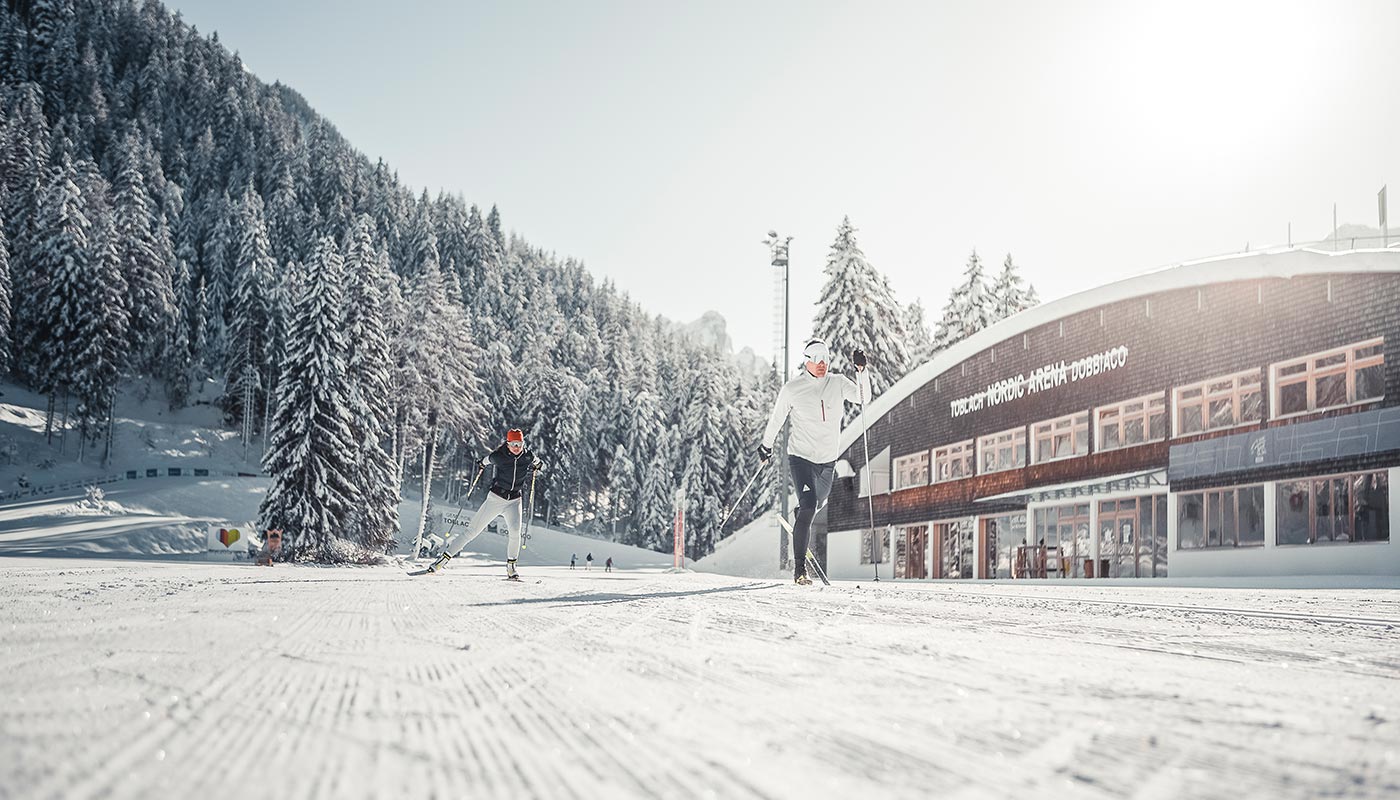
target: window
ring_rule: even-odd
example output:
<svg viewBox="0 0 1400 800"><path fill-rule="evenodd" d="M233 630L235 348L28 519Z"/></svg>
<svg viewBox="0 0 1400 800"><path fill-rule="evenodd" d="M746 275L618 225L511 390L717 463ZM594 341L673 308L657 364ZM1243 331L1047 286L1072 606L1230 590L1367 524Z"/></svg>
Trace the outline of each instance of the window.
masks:
<svg viewBox="0 0 1400 800"><path fill-rule="evenodd" d="M1164 395L1159 394L1138 398L1111 406L1099 407L1096 412L1097 451L1102 452L1166 439L1166 411Z"/></svg>
<svg viewBox="0 0 1400 800"><path fill-rule="evenodd" d="M1251 486L1220 489L1178 495L1177 550L1231 547L1251 547L1264 545L1264 486Z"/></svg>
<svg viewBox="0 0 1400 800"><path fill-rule="evenodd" d="M866 565L874 563L886 563L886 556L890 548L890 539L888 529L883 530L878 540L872 531L867 529L862 531L861 548L861 564ZM879 551L875 550L877 540L879 544Z"/></svg>
<svg viewBox="0 0 1400 800"><path fill-rule="evenodd" d="M1276 533L1278 545L1309 544L1332 542L1389 541L1388 473L1382 471L1280 482L1277 486Z"/></svg>
<svg viewBox="0 0 1400 800"><path fill-rule="evenodd" d="M1212 379L1196 384L1175 388L1174 393L1174 436L1182 436L1262 421L1263 413L1260 370L1256 369L1234 375Z"/></svg>
<svg viewBox="0 0 1400 800"><path fill-rule="evenodd" d="M1384 395L1384 339L1377 339L1272 365L1273 399L1273 416L1277 418L1382 399Z"/></svg>
<svg viewBox="0 0 1400 800"><path fill-rule="evenodd" d="M933 482L939 482L970 477L974 474L974 442L970 440L933 450Z"/></svg>
<svg viewBox="0 0 1400 800"><path fill-rule="evenodd" d="M929 485L930 452L925 451L896 459L894 463L895 467L896 490Z"/></svg>
<svg viewBox="0 0 1400 800"><path fill-rule="evenodd" d="M890 448L886 447L871 460L869 465L861 467L859 473L859 497L866 497L870 495L873 474L874 493L878 495L890 493L891 461Z"/></svg>
<svg viewBox="0 0 1400 800"><path fill-rule="evenodd" d="M981 437L978 441L979 474L984 474L1025 467L1027 462L1026 428L1017 428L1003 432Z"/></svg>
<svg viewBox="0 0 1400 800"><path fill-rule="evenodd" d="M1033 425L1034 463L1040 463L1077 456L1086 455L1089 451L1089 412L1080 412L1071 415Z"/></svg>

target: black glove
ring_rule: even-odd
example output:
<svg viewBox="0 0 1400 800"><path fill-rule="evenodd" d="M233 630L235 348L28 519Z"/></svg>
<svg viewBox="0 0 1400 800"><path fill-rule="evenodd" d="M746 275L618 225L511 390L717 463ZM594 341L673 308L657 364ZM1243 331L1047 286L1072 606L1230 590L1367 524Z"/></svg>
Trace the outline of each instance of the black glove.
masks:
<svg viewBox="0 0 1400 800"><path fill-rule="evenodd" d="M765 462L771 458L773 453L772 449L764 445L760 444L758 451L760 462Z"/></svg>
<svg viewBox="0 0 1400 800"><path fill-rule="evenodd" d="M537 472L544 470L544 463L537 459L532 463L532 469Z"/></svg>
<svg viewBox="0 0 1400 800"><path fill-rule="evenodd" d="M866 355L862 349L855 349L852 354L852 361L858 370L866 368L867 363Z"/></svg>

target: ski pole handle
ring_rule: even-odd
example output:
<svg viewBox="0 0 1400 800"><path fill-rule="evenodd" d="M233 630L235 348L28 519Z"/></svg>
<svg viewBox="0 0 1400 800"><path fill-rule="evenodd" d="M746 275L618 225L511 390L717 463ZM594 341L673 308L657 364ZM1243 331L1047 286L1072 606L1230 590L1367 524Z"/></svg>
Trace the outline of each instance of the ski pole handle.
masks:
<svg viewBox="0 0 1400 800"><path fill-rule="evenodd" d="M475 475L467 493L466 498L469 499L479 479L484 471L484 464L479 464L477 473Z"/></svg>

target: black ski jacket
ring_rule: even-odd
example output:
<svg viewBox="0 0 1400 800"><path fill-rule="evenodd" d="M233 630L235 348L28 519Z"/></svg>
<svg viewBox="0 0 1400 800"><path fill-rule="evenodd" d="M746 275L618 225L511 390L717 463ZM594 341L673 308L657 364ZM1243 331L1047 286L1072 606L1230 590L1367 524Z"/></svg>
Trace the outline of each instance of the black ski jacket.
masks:
<svg viewBox="0 0 1400 800"><path fill-rule="evenodd" d="M540 471L544 465L527 449L523 449L519 457L510 453L507 445L503 444L479 462L494 469L489 491L505 499L511 500L520 498L525 487L531 471Z"/></svg>

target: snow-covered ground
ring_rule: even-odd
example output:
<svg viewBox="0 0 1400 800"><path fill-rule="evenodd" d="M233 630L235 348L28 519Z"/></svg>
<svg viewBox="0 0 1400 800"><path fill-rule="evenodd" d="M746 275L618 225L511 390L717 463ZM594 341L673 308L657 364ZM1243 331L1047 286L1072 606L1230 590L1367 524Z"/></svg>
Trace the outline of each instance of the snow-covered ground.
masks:
<svg viewBox="0 0 1400 800"><path fill-rule="evenodd" d="M0 795L16 797L719 797L1394 798L1400 787L1400 592L1062 587L1045 585L839 584L829 589L697 573L569 571L566 567L529 567L521 585L500 581L496 562L462 560L440 575L411 579L395 568L256 567L185 562L0 559Z"/></svg>

